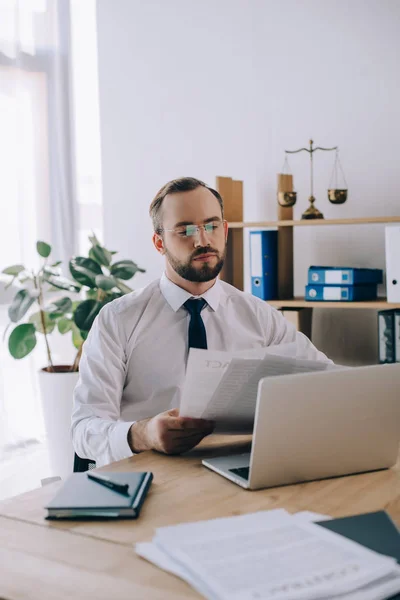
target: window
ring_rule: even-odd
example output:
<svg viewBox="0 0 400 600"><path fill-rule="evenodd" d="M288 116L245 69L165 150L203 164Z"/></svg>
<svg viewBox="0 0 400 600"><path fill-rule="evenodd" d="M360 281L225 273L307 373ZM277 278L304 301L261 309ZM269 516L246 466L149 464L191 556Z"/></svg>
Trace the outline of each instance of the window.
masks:
<svg viewBox="0 0 400 600"><path fill-rule="evenodd" d="M103 228L102 215L101 156L99 115L98 86L97 49L96 20L96 5L95 0L71 0L71 38L72 82L74 105L74 132L76 156L76 192L78 208L78 250L80 254L86 255L90 247L88 237L93 230L98 238L102 239Z"/></svg>
<svg viewBox="0 0 400 600"><path fill-rule="evenodd" d="M88 245L87 236L93 230L101 239L102 233L100 152L100 142L97 91L97 62L95 0L0 0L0 162L2 166L0 181L0 273L6 265L17 264L36 267L38 259L35 250L36 240L41 239L52 244L54 259L63 260L65 266L73 254L86 252ZM0 456L4 449L25 445L42 437L43 430L36 372L44 365L45 350L39 346L32 354L20 361L12 359L2 338L5 326L8 322L7 306L16 290L5 290L0 274ZM69 360L69 354L64 355L66 341L60 339L60 349L56 335L51 339L52 349L60 363Z"/></svg>

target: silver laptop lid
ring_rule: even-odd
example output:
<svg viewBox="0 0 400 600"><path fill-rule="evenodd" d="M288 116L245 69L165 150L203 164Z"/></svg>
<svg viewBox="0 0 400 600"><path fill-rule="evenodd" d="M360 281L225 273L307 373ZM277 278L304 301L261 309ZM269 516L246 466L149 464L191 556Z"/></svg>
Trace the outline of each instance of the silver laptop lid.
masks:
<svg viewBox="0 0 400 600"><path fill-rule="evenodd" d="M250 487L254 489L378 469L391 466L397 461L400 438L400 364L388 364L329 371L264 378L259 384L251 458Z"/></svg>

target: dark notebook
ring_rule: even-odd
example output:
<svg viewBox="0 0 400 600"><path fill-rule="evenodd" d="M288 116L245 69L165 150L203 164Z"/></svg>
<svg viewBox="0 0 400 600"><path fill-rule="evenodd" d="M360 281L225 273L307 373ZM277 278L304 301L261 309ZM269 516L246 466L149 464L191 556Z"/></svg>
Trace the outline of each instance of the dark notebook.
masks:
<svg viewBox="0 0 400 600"><path fill-rule="evenodd" d="M149 472L130 472L118 473L101 471L99 474L106 476L116 482L129 485L127 493L122 494L88 478L86 473L75 473L69 477L54 498L47 507L48 513L47 519L104 518L137 518L154 475Z"/></svg>
<svg viewBox="0 0 400 600"><path fill-rule="evenodd" d="M342 535L372 550L395 558L400 565L400 532L385 510L376 512L353 516L317 522L318 525ZM390 600L400 600L400 593L390 597Z"/></svg>

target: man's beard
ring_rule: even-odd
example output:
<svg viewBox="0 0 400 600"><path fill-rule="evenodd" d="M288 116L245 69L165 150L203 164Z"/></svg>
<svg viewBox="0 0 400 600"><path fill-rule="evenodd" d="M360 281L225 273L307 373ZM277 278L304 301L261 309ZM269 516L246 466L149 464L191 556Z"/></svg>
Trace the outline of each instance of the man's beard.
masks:
<svg viewBox="0 0 400 600"><path fill-rule="evenodd" d="M210 248L198 248L190 257L187 262L181 262L170 253L168 249L164 250L170 264L176 273L186 280L193 282L207 282L216 278L220 272L223 266L226 252L226 246L224 250L222 257L217 250ZM211 253L216 254L217 262L212 268L206 261L202 264L201 268L195 268L192 264L193 259L201 255Z"/></svg>

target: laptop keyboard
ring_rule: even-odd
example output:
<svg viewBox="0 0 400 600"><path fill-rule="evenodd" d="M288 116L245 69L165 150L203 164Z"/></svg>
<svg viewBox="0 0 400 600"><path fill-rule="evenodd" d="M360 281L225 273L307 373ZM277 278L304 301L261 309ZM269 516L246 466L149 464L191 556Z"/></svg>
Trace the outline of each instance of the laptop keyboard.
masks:
<svg viewBox="0 0 400 600"><path fill-rule="evenodd" d="M249 478L249 467L240 467L242 468L237 468L229 469L229 471L236 475L237 475L246 480L250 479Z"/></svg>

